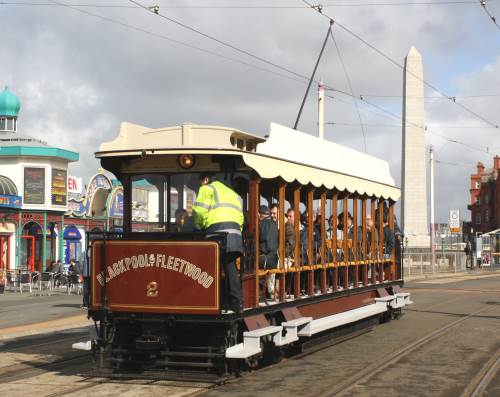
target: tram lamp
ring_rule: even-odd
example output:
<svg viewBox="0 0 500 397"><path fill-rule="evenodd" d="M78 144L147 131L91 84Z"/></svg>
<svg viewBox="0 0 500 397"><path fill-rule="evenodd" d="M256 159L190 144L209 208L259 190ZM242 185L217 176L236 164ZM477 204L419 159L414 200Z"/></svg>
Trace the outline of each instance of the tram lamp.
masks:
<svg viewBox="0 0 500 397"><path fill-rule="evenodd" d="M194 155L190 154L181 154L178 158L178 162L181 168L182 167L184 169L190 169L194 166L195 162L195 158Z"/></svg>

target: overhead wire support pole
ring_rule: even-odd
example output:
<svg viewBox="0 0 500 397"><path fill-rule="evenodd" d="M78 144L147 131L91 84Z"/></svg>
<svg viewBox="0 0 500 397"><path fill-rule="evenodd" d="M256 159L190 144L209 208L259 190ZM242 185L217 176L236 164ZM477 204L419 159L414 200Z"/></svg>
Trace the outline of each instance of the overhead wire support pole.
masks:
<svg viewBox="0 0 500 397"><path fill-rule="evenodd" d="M334 23L333 19L330 19L330 24L322 46L320 53L318 57L313 71L311 76L304 96L293 128L294 129L296 130L307 98L311 85L314 80L314 77L318 66L330 35Z"/></svg>

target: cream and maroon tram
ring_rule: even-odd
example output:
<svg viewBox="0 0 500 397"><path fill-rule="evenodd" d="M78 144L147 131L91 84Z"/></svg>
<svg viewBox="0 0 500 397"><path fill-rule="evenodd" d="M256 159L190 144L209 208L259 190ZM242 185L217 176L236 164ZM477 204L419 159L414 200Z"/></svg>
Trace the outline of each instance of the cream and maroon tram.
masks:
<svg viewBox="0 0 500 397"><path fill-rule="evenodd" d="M385 239L395 228L394 205L400 194L390 174L387 162L342 146L272 123L267 138L224 127L187 124L173 127L153 129L123 122L116 140L102 144L96 155L105 169L113 173L122 182L124 194L123 232L89 235L90 296L89 315L95 320L99 333L91 345L99 365L112 371L132 371L146 373L201 373L223 375L245 365L254 365L261 360L275 360L287 352L298 352L317 341L336 340L397 315L410 300L409 294L401 291L403 280L396 247L387 249ZM225 236L214 234L208 236L190 227L191 209L198 185L199 174L213 172L242 196L246 221L244 227L244 253L238 264L244 299L244 313L234 313L225 306L226 282L220 261ZM266 269L259 265L259 205L278 203L278 268ZM296 215L292 230L295 242L291 248L287 246L285 212L291 208ZM276 292L271 300L264 292L271 278ZM306 213L307 221L301 227L298 213Z"/></svg>

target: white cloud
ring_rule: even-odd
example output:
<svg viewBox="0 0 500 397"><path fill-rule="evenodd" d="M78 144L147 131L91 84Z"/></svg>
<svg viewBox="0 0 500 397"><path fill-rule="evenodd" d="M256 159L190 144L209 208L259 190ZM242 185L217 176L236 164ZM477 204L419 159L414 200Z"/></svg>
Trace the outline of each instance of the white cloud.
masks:
<svg viewBox="0 0 500 397"><path fill-rule="evenodd" d="M125 120L154 127L189 122L225 125L265 135L270 121L293 125L306 85L228 61L61 7L0 6L3 31L2 61L0 65L0 83L6 83L23 99L19 125L22 132L79 152L81 161L73 165L71 172L88 178L99 166L92 156L101 141L112 139L117 133L120 122ZM479 7L456 6L403 7L330 7L325 9L342 23L401 63L410 46L415 45L423 55L426 78L453 95L467 95L500 91L500 41L498 35ZM307 9L276 10L180 9L161 8L162 12L244 49L305 75L310 75L328 25L327 20ZM402 91L402 71L338 27L333 28L356 94L400 95ZM84 9L266 68L272 68L138 9ZM478 120L445 100L427 101L427 123L433 125L436 132L483 147L498 145L497 131L441 128L452 125L479 125ZM468 200L467 186L470 170L464 167L443 167L437 169L438 220L445 221L450 206L464 208ZM369 153L388 159L395 178L399 181L401 129L391 127L366 127L366 140ZM349 90L334 46L329 42L317 75L333 86ZM448 143L436 154L441 160L471 163L481 160L487 164L491 160L479 152ZM356 127L329 126L327 137L357 149L363 148L362 132ZM357 124L359 120L352 105L329 99L326 103L327 120ZM500 122L497 101L493 98L471 98L462 102L487 118ZM300 123L300 129L313 133L317 130L313 88ZM360 104L364 123L395 124L399 121L375 114L381 112L365 104ZM370 98L377 104L397 113L401 112L401 99ZM428 134L428 142L439 148L443 142L442 138ZM300 5L301 2L268 2L254 4ZM201 4L195 1L164 2L159 4Z"/></svg>

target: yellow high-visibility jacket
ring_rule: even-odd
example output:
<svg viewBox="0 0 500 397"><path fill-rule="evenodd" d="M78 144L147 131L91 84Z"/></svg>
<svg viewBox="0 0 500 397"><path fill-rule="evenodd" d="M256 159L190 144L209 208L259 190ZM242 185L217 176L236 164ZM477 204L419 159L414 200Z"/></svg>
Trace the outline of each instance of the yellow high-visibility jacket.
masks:
<svg viewBox="0 0 500 397"><path fill-rule="evenodd" d="M234 222L238 224L241 230L243 225L244 219L242 204L242 200L237 193L219 181L215 181L209 184L201 186L197 195L196 200L193 206L195 225L201 230L205 230L214 224L225 222Z"/></svg>

